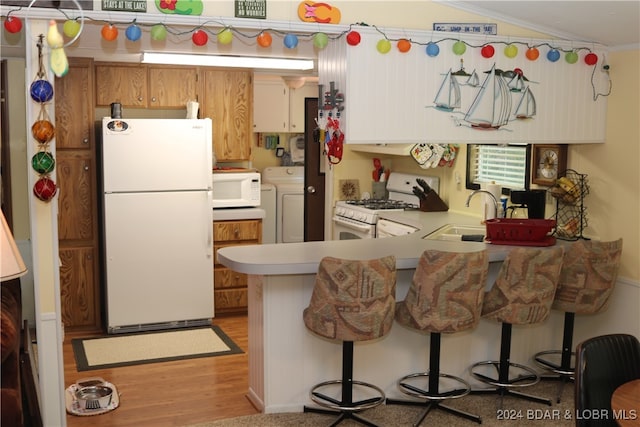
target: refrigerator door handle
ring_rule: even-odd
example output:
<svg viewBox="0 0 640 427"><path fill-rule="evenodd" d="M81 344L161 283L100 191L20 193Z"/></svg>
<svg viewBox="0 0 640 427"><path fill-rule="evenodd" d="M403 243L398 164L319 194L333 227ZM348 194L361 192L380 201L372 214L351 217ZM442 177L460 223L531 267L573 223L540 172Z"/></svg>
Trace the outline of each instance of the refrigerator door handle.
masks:
<svg viewBox="0 0 640 427"><path fill-rule="evenodd" d="M213 255L213 213L212 194L212 190L208 190L207 193L208 200L210 201L209 206L210 221L208 222L207 229L207 257L212 259Z"/></svg>

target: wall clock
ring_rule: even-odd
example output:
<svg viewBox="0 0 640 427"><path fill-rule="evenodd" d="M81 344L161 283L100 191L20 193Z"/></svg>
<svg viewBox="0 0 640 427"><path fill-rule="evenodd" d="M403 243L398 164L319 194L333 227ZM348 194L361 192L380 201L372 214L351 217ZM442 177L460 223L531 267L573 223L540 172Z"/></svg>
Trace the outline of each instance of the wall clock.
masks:
<svg viewBox="0 0 640 427"><path fill-rule="evenodd" d="M549 145L533 145L532 183L547 186L551 186L555 184L556 179L566 171L567 165L567 144L553 144Z"/></svg>

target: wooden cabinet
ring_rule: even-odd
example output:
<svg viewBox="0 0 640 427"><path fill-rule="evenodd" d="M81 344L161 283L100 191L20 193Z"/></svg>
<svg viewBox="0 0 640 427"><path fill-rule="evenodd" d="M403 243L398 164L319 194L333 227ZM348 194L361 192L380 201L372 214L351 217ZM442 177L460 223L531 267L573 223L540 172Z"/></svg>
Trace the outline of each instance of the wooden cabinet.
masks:
<svg viewBox="0 0 640 427"><path fill-rule="evenodd" d="M288 88L281 77L275 79L255 79L254 86L253 131L265 133L269 132L276 133L282 132L291 133L304 133L304 98L318 98L318 86L314 83L307 83L298 89Z"/></svg>
<svg viewBox="0 0 640 427"><path fill-rule="evenodd" d="M188 101L198 101L199 88L198 69L194 67L156 66L150 66L134 64L113 64L99 63L95 65L96 87L96 106L108 106L114 102L120 102L124 107L137 108L162 108L166 109L179 108L185 108Z"/></svg>
<svg viewBox="0 0 640 427"><path fill-rule="evenodd" d="M233 271L217 262L217 251L224 247L254 244L261 244L262 232L262 220L258 219L250 220L228 221L217 221L213 223L214 233L214 251L216 255L214 262L214 302L216 315L234 312L247 312L247 275Z"/></svg>
<svg viewBox="0 0 640 427"><path fill-rule="evenodd" d="M124 107L133 108L166 109L185 109L188 101L200 101L200 118L210 117L213 122L213 147L216 159L220 161L250 161L251 149L253 104L253 77L251 72L176 66L100 63L95 63L95 94L96 106L106 107L115 102L120 102Z"/></svg>
<svg viewBox="0 0 640 427"><path fill-rule="evenodd" d="M97 331L101 330L101 303L99 271L98 204L97 177L94 123L93 88L93 61L87 58L69 58L69 74L55 80L56 142L56 171L58 190L58 226L59 254L61 262L60 273L62 320L67 330Z"/></svg>
<svg viewBox="0 0 640 427"><path fill-rule="evenodd" d="M206 68L203 72L203 99L201 103L201 116L211 118L213 122L213 141L214 153L217 161L241 161L250 160L252 131L251 127L252 121L253 84L252 73L247 71L213 70Z"/></svg>
<svg viewBox="0 0 640 427"><path fill-rule="evenodd" d="M96 64L95 69L95 77L96 83L95 88L96 106L108 106L112 103L117 102L121 103L124 107L136 107L141 108L147 106L148 93L147 92L147 68L143 66L131 64L114 65L110 64Z"/></svg>
<svg viewBox="0 0 640 427"><path fill-rule="evenodd" d="M198 101L199 86L198 85L198 70L195 68L177 67L148 67L149 91L149 108L185 108L188 101Z"/></svg>

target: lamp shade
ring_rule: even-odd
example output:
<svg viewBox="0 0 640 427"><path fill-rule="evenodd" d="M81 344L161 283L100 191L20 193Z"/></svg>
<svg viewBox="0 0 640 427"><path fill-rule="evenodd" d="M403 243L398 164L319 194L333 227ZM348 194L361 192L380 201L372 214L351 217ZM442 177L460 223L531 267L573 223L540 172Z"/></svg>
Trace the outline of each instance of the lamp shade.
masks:
<svg viewBox="0 0 640 427"><path fill-rule="evenodd" d="M10 230L3 213L0 213L2 217L2 225L0 229L0 256L1 260L0 267L0 281L14 279L26 274L27 270Z"/></svg>

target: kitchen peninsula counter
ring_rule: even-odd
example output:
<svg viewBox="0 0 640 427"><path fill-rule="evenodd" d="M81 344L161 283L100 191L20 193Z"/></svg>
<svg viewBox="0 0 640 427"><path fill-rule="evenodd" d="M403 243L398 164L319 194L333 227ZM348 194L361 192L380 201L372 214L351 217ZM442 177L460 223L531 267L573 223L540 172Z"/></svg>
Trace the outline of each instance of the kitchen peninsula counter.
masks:
<svg viewBox="0 0 640 427"><path fill-rule="evenodd" d="M413 234L383 239L334 240L330 241L264 245L238 248L230 247L222 249L217 253L221 263L235 271L249 274L268 275L305 274L315 274L320 260L326 256L351 259L371 259L391 255L396 256L396 269L414 269L422 252L427 249L438 249L450 251L469 252L488 249L491 262L502 261L508 252L509 247L478 242L459 242L427 240L422 238L443 226L452 223L464 225L480 225L480 219L473 216L450 212L439 212L427 213L419 211L406 211L397 213L385 213L380 216L410 225L420 229Z"/></svg>
<svg viewBox="0 0 640 427"><path fill-rule="evenodd" d="M492 285L504 258L513 247L479 242L457 242L422 239L445 224L479 225L479 218L455 212L406 212L384 213L383 217L420 228L415 234L388 238L278 244L222 248L218 252L218 261L233 270L248 274L249 382L248 397L256 407L266 413L302 411L305 404L310 404L309 389L319 382L341 378L341 343L325 339L308 331L303 322L302 313L309 303L319 262L325 256L353 259L371 259L391 255L396 256L397 274L396 298L402 301L408 290L419 258L425 249L467 252L488 249L490 262L487 289ZM396 386L397 380L406 374L428 370L429 337L394 323L389 334L378 340L356 343L354 351L354 379L373 383L382 388L389 397L402 397ZM469 376L468 367L478 361L499 359L501 325L493 321L482 319L476 329L443 336L441 370L447 373L465 378L476 388L485 386ZM512 341L511 360L532 366L531 356L539 351L560 348L562 340L563 314L554 310L547 321L537 325L515 326ZM594 315L576 322L575 343L600 331L608 332L603 315ZM620 322L618 310L610 310L616 318L613 328ZM617 303L625 307L629 305L624 299Z"/></svg>
<svg viewBox="0 0 640 427"><path fill-rule="evenodd" d="M319 263L324 256L352 259L371 259L391 255L396 256L397 276L396 298L403 299L407 292L420 256L427 249L467 252L489 249L493 277L511 247L474 242L461 242L426 240L422 238L446 224L479 225L480 218L453 212L426 213L418 211L405 211L398 215L384 214L385 218L406 223L420 229L413 234L381 239L363 239L262 245L221 248L217 254L218 261L232 270L248 274L248 330L249 384L248 397L256 407L267 413L302 411L304 405L311 403L308 396L311 386L320 382L341 377L341 347L339 343L319 337L307 330L303 323L302 312L309 303ZM399 378L409 373L422 371L428 368L429 341L427 336L422 336L395 323L389 334L376 341L356 343L354 353L354 378L379 385L390 397L399 396L395 383ZM477 330L450 335L443 339L442 371L469 379L466 369L473 362L497 357L500 327L492 322L483 322ZM532 340L525 337L521 342L514 333L513 359L518 360L540 350L540 346L531 346Z"/></svg>

